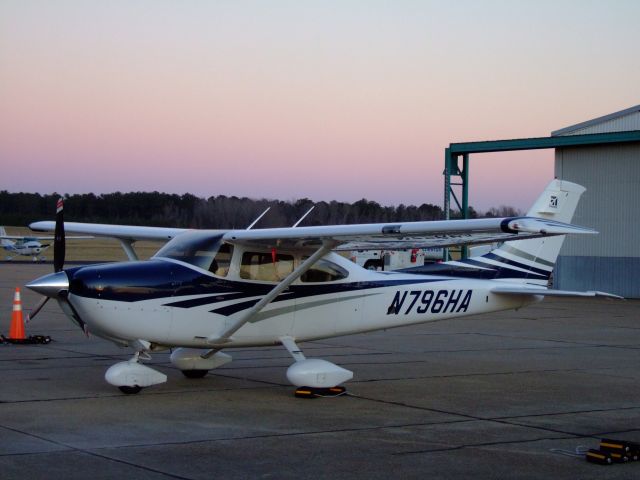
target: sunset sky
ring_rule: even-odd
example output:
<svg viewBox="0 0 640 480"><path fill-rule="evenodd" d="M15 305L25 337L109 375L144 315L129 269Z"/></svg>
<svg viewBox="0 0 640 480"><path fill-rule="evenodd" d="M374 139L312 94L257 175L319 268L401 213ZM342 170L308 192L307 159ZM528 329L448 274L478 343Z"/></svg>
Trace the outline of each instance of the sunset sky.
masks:
<svg viewBox="0 0 640 480"><path fill-rule="evenodd" d="M0 190L71 193L155 190L209 196L222 194L263 198L355 201L363 197L387 205L433 203L442 206L444 149L452 142L547 136L551 131L640 103L640 1L634 0L335 1L57 0L0 0ZM472 156L470 203L480 209L506 204L525 209L553 176L552 150Z"/></svg>

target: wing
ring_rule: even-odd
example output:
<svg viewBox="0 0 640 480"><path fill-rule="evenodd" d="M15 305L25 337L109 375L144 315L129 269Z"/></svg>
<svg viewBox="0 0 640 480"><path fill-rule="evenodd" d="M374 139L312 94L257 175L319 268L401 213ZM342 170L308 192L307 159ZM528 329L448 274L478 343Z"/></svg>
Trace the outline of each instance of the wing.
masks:
<svg viewBox="0 0 640 480"><path fill-rule="evenodd" d="M65 232L84 234L96 237L107 237L125 240L131 242L143 240L160 241L168 241L187 229L155 227L135 226L100 224L65 222ZM51 221L42 221L30 224L29 227L35 231L55 231L55 222ZM66 237L67 239L72 238L92 238L90 237Z"/></svg>
<svg viewBox="0 0 640 480"><path fill-rule="evenodd" d="M226 232L224 239L231 243L273 248L306 249L315 249L325 241L334 244L334 250L358 250L442 247L525 239L546 236L569 234L596 234L594 230L564 223L533 217L511 217L505 218L455 220L374 224L366 224L247 230L237 230Z"/></svg>
<svg viewBox="0 0 640 480"><path fill-rule="evenodd" d="M29 237L21 236L0 236L0 239L21 240L33 240L40 241L55 240L55 236L27 236ZM94 238L94 236L65 236L66 239L90 239Z"/></svg>
<svg viewBox="0 0 640 480"><path fill-rule="evenodd" d="M96 237L91 235L79 236L70 236L65 234L65 239L69 240L71 239L75 240L86 239L92 239ZM38 240L48 240L50 239L55 240L55 237L46 238L44 237L37 237Z"/></svg>
<svg viewBox="0 0 640 480"><path fill-rule="evenodd" d="M0 240L22 240L26 237L23 236L9 235L0 235ZM32 238L36 239L36 237L34 237Z"/></svg>

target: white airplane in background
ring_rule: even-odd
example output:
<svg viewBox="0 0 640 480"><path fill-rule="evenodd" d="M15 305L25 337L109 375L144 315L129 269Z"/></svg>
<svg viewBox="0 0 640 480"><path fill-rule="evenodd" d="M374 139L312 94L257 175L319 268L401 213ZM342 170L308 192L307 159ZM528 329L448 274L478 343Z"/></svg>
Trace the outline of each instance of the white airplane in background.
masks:
<svg viewBox="0 0 640 480"><path fill-rule="evenodd" d="M85 266L63 270L64 247L55 247L54 272L31 282L27 287L46 296L32 314L32 318L49 298L55 298L65 313L84 330L136 351L132 359L112 365L105 374L106 381L128 394L167 380L167 376L141 363L152 352L172 349L171 362L189 378L201 377L232 359L222 349L283 344L295 361L287 370L287 379L298 387L297 394L313 396L345 391L338 385L352 378L353 373L324 359L306 358L296 343L306 341L517 308L540 301L545 296L615 296L599 292L576 292L552 290L546 288L565 234L596 234L593 230L569 224L584 188L566 181L553 180L524 217L237 230L193 230L63 222L60 200L56 222L37 222L29 226L38 231L57 229L56 237L63 238L64 231L117 238L123 243L130 259L135 261L134 240L170 240L149 260ZM483 256L433 265L433 273L375 272L362 268L335 252L345 250L417 248L475 244L504 241L500 247Z"/></svg>
<svg viewBox="0 0 640 480"><path fill-rule="evenodd" d="M44 261L45 257L42 255L52 244L42 244L41 241L49 241L54 240L54 236L17 236L7 235L5 227L0 227L0 245L7 251L14 255L7 256L6 260L12 260L16 255L27 256L31 256L34 262L38 261ZM68 239L89 239L94 237L88 236L80 237L65 237Z"/></svg>
<svg viewBox="0 0 640 480"><path fill-rule="evenodd" d="M5 227L0 227L0 244L4 250L9 251L12 255L7 256L7 260L12 260L16 255L31 256L34 262L44 260L42 253L49 248L52 244L42 244L40 240L53 240L52 236L42 237L18 236L11 236L6 233Z"/></svg>

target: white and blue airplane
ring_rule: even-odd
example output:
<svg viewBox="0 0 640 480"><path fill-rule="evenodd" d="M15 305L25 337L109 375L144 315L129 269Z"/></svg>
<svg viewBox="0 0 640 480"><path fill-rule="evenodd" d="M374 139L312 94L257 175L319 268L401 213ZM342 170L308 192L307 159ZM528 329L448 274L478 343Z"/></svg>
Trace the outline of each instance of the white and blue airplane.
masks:
<svg viewBox="0 0 640 480"><path fill-rule="evenodd" d="M30 282L27 287L46 296L36 311L50 298L56 299L64 312L85 331L136 351L132 359L112 365L105 374L106 381L128 394L167 380L166 375L141 363L152 352L172 349L171 362L189 378L201 377L232 359L223 348L284 345L295 361L287 370L287 377L301 395L321 395L344 391L340 385L353 377L352 372L321 358L306 358L297 344L301 342L517 308L540 301L546 296L615 296L604 293L563 291L548 289L550 276L566 234L596 234L593 230L569 224L584 188L568 181L553 180L524 217L236 230L193 230L63 222L61 201L56 222L37 222L29 226L38 232L58 229L56 237L62 238L65 231L120 239L131 261L63 269L64 247L55 248L55 272ZM501 246L482 256L433 265L431 270L418 274L402 272L375 272L358 266L336 252L345 250L419 248L478 244L502 241ZM138 240L169 241L148 261L137 261L133 243Z"/></svg>
<svg viewBox="0 0 640 480"><path fill-rule="evenodd" d="M10 252L6 259L11 260L19 255L24 256L31 256L34 262L44 260L43 253L52 245L40 243L43 240L53 240L52 236L43 237L21 236L7 235L5 227L0 227L0 244L5 251Z"/></svg>
<svg viewBox="0 0 640 480"><path fill-rule="evenodd" d="M50 243L41 243L41 241L49 241L54 240L54 236L27 236L7 235L5 227L0 227L0 245L5 250L11 254L5 258L9 261L19 255L24 256L31 256L34 262L46 260L43 254L52 244ZM65 237L68 239L88 239L94 237L88 236L82 236L78 237Z"/></svg>

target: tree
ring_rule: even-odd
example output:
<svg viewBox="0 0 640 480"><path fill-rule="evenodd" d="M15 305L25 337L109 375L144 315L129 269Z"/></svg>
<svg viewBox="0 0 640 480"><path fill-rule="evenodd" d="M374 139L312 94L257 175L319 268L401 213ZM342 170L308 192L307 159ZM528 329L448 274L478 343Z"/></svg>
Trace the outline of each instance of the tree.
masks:
<svg viewBox="0 0 640 480"><path fill-rule="evenodd" d="M69 221L97 223L167 226L190 228L246 228L268 207L272 208L255 228L291 226L313 205L317 206L303 222L308 225L346 224L430 220L443 218L441 207L424 203L418 207L410 205L386 206L364 198L351 204L337 201L315 202L307 198L288 201L231 197L220 195L203 199L188 193L182 195L154 192L134 192L124 193L116 192L98 195L92 193L65 195L65 218ZM3 189L0 193L0 225L24 225L34 221L54 218L57 194L11 193Z"/></svg>

